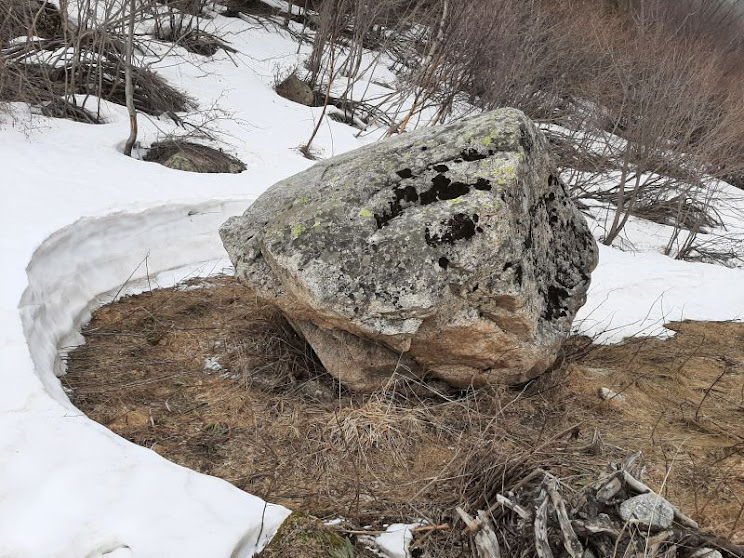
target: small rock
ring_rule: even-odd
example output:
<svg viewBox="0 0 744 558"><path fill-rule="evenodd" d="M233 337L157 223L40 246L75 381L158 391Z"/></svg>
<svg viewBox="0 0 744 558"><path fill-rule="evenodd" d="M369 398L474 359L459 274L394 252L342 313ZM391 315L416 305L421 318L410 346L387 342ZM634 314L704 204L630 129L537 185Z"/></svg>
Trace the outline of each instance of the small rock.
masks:
<svg viewBox="0 0 744 558"><path fill-rule="evenodd" d="M605 387L601 387L598 391L600 398L604 400L625 401L625 396Z"/></svg>
<svg viewBox="0 0 744 558"><path fill-rule="evenodd" d="M674 509L668 501L661 497L655 494L647 493L629 499L623 502L620 507L620 515L624 521L634 521L640 524L644 527L654 529L666 529L671 526L674 518Z"/></svg>
<svg viewBox="0 0 744 558"><path fill-rule="evenodd" d="M178 140L154 143L148 150L143 159L150 162L157 162L169 168L181 171L203 173L229 173L236 174L244 171L246 167L240 160L220 150L204 145Z"/></svg>
<svg viewBox="0 0 744 558"><path fill-rule="evenodd" d="M690 553L689 558L724 558L721 552L717 550L705 547L707 548L702 548L695 550L691 555Z"/></svg>
<svg viewBox="0 0 744 558"><path fill-rule="evenodd" d="M207 357L204 362L204 369L211 371L223 371L223 366L219 362L220 356L213 356L211 357Z"/></svg>
<svg viewBox="0 0 744 558"><path fill-rule="evenodd" d="M293 73L276 86L276 92L281 96L291 101L308 106L315 106L315 96L310 86L298 78L296 74Z"/></svg>

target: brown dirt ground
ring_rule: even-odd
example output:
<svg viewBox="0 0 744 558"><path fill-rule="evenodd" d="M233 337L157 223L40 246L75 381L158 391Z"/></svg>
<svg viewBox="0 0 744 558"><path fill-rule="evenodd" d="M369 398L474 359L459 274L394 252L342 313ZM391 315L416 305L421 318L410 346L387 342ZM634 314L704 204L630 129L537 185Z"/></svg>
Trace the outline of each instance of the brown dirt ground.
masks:
<svg viewBox="0 0 744 558"><path fill-rule="evenodd" d="M610 461L620 461L631 452L642 451L647 469L646 481L715 533L744 542L744 323L688 322L669 324L678 336L667 340L640 338L615 346L595 346L580 337L568 342L563 366L523 388L451 391L437 384L394 378L385 391L367 396L350 394L329 378L306 345L277 313L259 306L232 278L220 277L125 298L99 309L84 332L87 343L69 354L69 372L62 380L72 391L71 399L83 412L120 435L185 466L226 479L239 488L297 510L323 518L344 516L357 525L381 526L384 522L423 519L435 524L451 521L454 506L479 494L502 490L538 466L549 469L577 487L594 480ZM603 402L597 393L604 386L625 397ZM205 359L218 357L221 370L205 369ZM438 546L449 536L454 557L455 537L439 532ZM507 473L504 464L518 462L520 470ZM494 470L500 475L494 489Z"/></svg>

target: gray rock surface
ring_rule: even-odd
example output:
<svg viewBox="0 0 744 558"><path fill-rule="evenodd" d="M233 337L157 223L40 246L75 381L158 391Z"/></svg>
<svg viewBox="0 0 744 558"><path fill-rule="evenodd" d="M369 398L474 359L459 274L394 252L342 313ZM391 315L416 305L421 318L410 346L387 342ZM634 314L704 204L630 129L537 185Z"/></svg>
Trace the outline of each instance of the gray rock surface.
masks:
<svg viewBox="0 0 744 558"><path fill-rule="evenodd" d="M551 365L577 311L585 301L590 274L597 262L597 248L583 218L553 175L544 137L519 110L501 109L452 124L406 134L324 161L271 187L242 216L229 219L219 231L240 280L265 302L277 305L310 343L328 370L352 389L369 391L380 387L395 370L436 376L456 386L522 382L541 374Z"/></svg>
<svg viewBox="0 0 744 558"><path fill-rule="evenodd" d="M674 518L674 509L668 501L661 497L655 494L647 493L625 500L620 507L620 515L624 521L636 521L645 528L650 528L654 530L661 529L667 529L672 525Z"/></svg>

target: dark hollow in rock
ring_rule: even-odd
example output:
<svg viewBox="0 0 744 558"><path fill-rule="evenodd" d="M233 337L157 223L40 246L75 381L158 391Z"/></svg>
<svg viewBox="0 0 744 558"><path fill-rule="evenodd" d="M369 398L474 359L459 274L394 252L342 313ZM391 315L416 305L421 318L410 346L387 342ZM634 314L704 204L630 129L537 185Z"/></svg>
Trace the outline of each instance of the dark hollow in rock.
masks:
<svg viewBox="0 0 744 558"><path fill-rule="evenodd" d="M277 306L314 349L328 371L351 389L371 391L385 384L393 372L438 377L455 386L520 383L538 376L551 366L579 308L585 301L590 275L597 262L597 248L584 219L555 176L544 136L522 112L512 109L501 109L441 127L425 129L386 140L322 162L269 188L242 216L229 219L220 230L222 240L236 268L237 277L263 302Z"/></svg>
<svg viewBox="0 0 744 558"><path fill-rule="evenodd" d="M246 167L239 159L220 150L204 145L183 141L176 140L154 143L142 159L149 162L156 162L175 170L204 173L231 173L236 174L244 171Z"/></svg>

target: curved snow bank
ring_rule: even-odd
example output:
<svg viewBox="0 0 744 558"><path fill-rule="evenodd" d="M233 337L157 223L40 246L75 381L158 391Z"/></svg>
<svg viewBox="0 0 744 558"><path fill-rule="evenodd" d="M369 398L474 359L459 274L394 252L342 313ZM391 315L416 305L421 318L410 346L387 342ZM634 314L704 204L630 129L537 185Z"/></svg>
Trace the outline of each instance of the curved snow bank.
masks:
<svg viewBox="0 0 744 558"><path fill-rule="evenodd" d="M136 213L119 212L96 218L84 218L52 235L35 252L27 268L28 284L19 306L25 334L37 374L47 390L60 403L70 405L55 375L63 374L60 351L84 342L78 330L90 317L90 309L113 299L118 292L131 292L142 282L166 271L191 266L195 270L217 260L227 260L216 232L227 216L241 213L249 205L245 200L157 206ZM182 270L181 277L188 271Z"/></svg>
<svg viewBox="0 0 744 558"><path fill-rule="evenodd" d="M269 504L217 478L205 476L173 464L149 450L127 442L77 411L67 398L54 371L60 371L59 349L81 340L77 329L88 319L93 305L111 300L122 287L123 279L151 281L157 276L170 283L184 277L184 264L203 274L220 264L225 256L216 230L228 216L241 212L249 204L245 201L159 206L134 213L116 213L97 218L82 219L49 237L35 252L27 269L28 283L19 307L22 326L29 350L25 356L16 352L7 363L14 365L12 386L0 399L0 456L0 556L77 558L108 555L120 557L252 556L268 539L289 513L285 508ZM13 348L6 338L3 350Z"/></svg>

